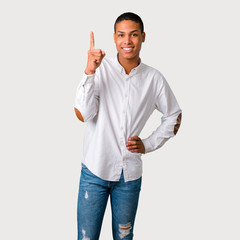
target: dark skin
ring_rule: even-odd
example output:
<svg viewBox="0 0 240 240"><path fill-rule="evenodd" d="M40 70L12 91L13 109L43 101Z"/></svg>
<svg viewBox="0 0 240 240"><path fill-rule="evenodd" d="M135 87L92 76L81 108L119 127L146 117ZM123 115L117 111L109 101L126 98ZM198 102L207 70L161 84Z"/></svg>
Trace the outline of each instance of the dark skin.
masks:
<svg viewBox="0 0 240 240"><path fill-rule="evenodd" d="M129 142L126 143L126 146L129 151L134 152L141 153L145 153L145 148L143 143L140 137L136 136L132 136L134 137L129 137L128 140Z"/></svg>

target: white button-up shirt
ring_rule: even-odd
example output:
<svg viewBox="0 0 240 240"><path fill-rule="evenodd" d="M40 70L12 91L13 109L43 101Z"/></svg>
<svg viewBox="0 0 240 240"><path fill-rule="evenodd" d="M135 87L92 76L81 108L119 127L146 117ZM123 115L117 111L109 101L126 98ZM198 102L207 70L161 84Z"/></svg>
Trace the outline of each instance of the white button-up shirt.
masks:
<svg viewBox="0 0 240 240"><path fill-rule="evenodd" d="M139 136L146 122L154 110L156 109L162 113L162 120L160 126L147 138L142 140L145 147L145 154L159 148L170 138L174 136L174 127L177 123L178 117L181 111L174 95L162 74L157 70L142 63L142 62L127 75L124 69L120 64L117 57L112 58L104 57L100 66L93 75L84 75L77 88L74 107L80 111L87 126L85 133L83 147L83 157L82 161L89 169L95 175L105 180L112 181L119 181L123 169L125 182L138 179L142 174L142 166L141 153L132 153L125 147L129 137L135 136Z"/></svg>

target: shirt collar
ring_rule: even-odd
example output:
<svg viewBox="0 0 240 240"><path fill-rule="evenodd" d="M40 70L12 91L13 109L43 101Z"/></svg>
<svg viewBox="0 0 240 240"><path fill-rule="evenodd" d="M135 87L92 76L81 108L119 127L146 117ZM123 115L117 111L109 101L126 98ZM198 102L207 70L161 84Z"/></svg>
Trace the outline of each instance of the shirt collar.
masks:
<svg viewBox="0 0 240 240"><path fill-rule="evenodd" d="M119 63L118 58L118 53L115 57L116 66L119 72L123 74L127 73L125 71L125 70L121 64ZM131 70L130 74L136 74L143 66L143 64L140 57L139 60L139 65Z"/></svg>

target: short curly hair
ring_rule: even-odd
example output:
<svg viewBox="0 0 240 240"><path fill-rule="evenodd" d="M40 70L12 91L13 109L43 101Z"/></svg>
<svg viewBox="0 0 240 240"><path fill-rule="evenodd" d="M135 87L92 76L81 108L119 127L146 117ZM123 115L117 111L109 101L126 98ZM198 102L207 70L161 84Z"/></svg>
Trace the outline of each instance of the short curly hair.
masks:
<svg viewBox="0 0 240 240"><path fill-rule="evenodd" d="M144 25L142 19L136 14L131 12L127 12L122 14L116 19L114 26L114 31L116 34L116 24L122 21L126 20L130 20L136 22L140 24L141 33L145 32L144 31Z"/></svg>

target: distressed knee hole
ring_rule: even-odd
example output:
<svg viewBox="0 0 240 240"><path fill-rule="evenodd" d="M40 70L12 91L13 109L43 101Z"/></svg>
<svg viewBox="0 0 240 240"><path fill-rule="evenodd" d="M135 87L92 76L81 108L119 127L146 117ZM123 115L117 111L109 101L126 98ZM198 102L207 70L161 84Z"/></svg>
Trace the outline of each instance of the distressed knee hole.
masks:
<svg viewBox="0 0 240 240"><path fill-rule="evenodd" d="M119 229L120 235L119 235L121 239L128 235L129 233L130 235L130 231L132 228L131 223L127 223L129 224L119 224Z"/></svg>
<svg viewBox="0 0 240 240"><path fill-rule="evenodd" d="M88 192L86 190L85 195L85 199L88 199Z"/></svg>
<svg viewBox="0 0 240 240"><path fill-rule="evenodd" d="M82 230L83 238L82 240L89 240L91 239L86 237L86 232L83 228Z"/></svg>

